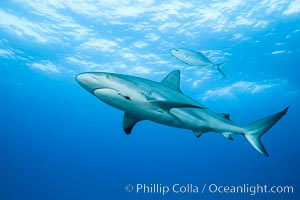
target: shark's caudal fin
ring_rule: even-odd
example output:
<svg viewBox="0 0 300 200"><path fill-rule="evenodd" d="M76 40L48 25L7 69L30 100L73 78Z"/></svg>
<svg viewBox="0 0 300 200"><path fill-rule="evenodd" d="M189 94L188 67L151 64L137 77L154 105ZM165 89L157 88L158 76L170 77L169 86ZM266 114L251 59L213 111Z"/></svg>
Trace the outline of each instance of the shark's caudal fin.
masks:
<svg viewBox="0 0 300 200"><path fill-rule="evenodd" d="M222 63L215 64L217 70L226 78L227 76L225 74L220 68L221 65L225 64L225 62L220 62Z"/></svg>
<svg viewBox="0 0 300 200"><path fill-rule="evenodd" d="M252 146L259 152L265 155L265 156L269 156L269 155L266 150L260 139L263 134L267 131L278 121L285 115L288 109L288 107L285 108L285 109L280 112L274 114L265 118L258 120L252 123L245 127L244 137L245 135L245 137Z"/></svg>

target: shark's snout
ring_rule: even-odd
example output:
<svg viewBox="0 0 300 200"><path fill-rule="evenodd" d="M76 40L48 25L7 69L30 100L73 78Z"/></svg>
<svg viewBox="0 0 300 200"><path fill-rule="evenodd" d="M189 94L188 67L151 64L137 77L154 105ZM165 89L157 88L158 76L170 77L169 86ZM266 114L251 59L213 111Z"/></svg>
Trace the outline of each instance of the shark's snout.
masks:
<svg viewBox="0 0 300 200"><path fill-rule="evenodd" d="M90 75L86 73L83 73L76 75L75 79L78 84L79 82L79 84L83 83L90 78Z"/></svg>
<svg viewBox="0 0 300 200"><path fill-rule="evenodd" d="M84 85L93 83L93 82L97 81L97 79L96 75L95 75L92 73L80 73L82 74L78 74L75 78L75 79L80 85L84 84Z"/></svg>
<svg viewBox="0 0 300 200"><path fill-rule="evenodd" d="M80 73L82 74L78 74L75 78L76 82L81 86L87 90L91 92L94 90L93 86L94 86L93 82L94 82L96 78L95 78L93 74L89 73Z"/></svg>

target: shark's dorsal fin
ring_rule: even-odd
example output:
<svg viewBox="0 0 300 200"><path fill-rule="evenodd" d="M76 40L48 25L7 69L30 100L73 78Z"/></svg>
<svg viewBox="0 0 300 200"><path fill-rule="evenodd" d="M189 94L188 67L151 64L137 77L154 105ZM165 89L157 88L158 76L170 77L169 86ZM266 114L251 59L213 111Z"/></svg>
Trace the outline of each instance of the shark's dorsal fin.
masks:
<svg viewBox="0 0 300 200"><path fill-rule="evenodd" d="M163 84L167 86L180 92L181 92L180 85L180 72L179 70L175 70L171 72L160 82Z"/></svg>
<svg viewBox="0 0 300 200"><path fill-rule="evenodd" d="M124 131L127 135L130 134L133 128L137 122L141 121L141 119L138 119L125 112L124 114L123 121L123 129Z"/></svg>

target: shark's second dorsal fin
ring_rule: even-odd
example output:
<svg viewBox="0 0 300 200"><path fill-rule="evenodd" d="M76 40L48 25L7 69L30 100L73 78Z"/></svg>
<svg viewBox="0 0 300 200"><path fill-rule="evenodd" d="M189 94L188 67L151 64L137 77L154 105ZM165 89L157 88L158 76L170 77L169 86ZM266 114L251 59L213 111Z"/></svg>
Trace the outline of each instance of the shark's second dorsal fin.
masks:
<svg viewBox="0 0 300 200"><path fill-rule="evenodd" d="M171 72L160 82L163 84L167 86L180 92L181 92L180 85L180 72L179 70L175 70Z"/></svg>
<svg viewBox="0 0 300 200"><path fill-rule="evenodd" d="M230 114L224 113L220 113L222 114L218 114L221 116L229 120L230 120Z"/></svg>

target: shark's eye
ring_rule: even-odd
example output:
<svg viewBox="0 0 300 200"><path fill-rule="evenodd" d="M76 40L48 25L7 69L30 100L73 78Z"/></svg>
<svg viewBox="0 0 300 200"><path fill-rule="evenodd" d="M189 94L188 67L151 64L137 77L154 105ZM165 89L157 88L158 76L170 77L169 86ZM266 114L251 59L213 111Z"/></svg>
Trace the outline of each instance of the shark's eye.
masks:
<svg viewBox="0 0 300 200"><path fill-rule="evenodd" d="M108 74L106 74L106 78L109 79L110 77L110 75Z"/></svg>

